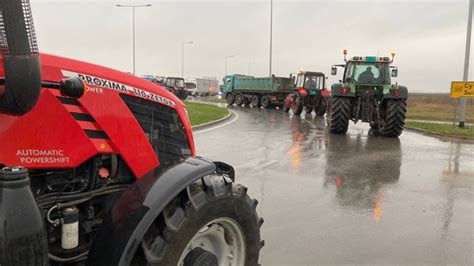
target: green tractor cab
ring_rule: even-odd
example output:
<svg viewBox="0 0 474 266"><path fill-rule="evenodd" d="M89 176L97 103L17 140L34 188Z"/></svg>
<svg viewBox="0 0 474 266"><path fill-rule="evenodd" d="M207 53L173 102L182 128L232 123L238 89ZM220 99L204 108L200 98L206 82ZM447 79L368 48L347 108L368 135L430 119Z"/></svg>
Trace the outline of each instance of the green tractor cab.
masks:
<svg viewBox="0 0 474 266"><path fill-rule="evenodd" d="M391 77L398 77L398 68L392 65L395 54L393 51L391 57L361 56L354 56L350 59L346 59L347 50L344 50L344 56L345 64L333 65L331 69L331 75L337 75L337 68L340 67L344 69L343 78L340 82L332 85L331 90L331 99L328 109L328 115L327 120L331 133L344 134L347 132L349 120L353 120L356 124L359 120L369 123L374 132L386 136L393 137L397 137L402 133L406 114L406 101L408 97L408 92L407 87L391 83Z"/></svg>

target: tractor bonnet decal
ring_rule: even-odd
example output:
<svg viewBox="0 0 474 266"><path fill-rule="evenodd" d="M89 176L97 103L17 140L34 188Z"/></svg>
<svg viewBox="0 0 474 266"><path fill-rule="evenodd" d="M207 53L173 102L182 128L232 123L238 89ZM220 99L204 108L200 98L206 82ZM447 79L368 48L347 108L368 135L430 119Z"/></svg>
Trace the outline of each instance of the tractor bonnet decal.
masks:
<svg viewBox="0 0 474 266"><path fill-rule="evenodd" d="M84 81L87 85L86 91L91 92L102 94L104 89L114 90L122 93L126 93L132 95L140 97L157 102L167 105L172 106L176 105L174 101L168 99L150 92L113 81L85 74L63 70L61 70L63 76L68 77L78 77Z"/></svg>

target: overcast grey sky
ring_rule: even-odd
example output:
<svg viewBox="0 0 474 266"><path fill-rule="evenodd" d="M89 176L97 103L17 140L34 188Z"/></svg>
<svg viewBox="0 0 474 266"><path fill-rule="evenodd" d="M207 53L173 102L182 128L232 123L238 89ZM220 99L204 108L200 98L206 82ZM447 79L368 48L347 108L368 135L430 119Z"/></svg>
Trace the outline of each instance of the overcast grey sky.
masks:
<svg viewBox="0 0 474 266"><path fill-rule="evenodd" d="M152 3L152 7L136 9L136 74L154 74L181 75L181 42L194 40L194 44L185 46L185 77L215 76L221 79L224 74L224 56L237 55L228 61L228 73L247 74L249 61L255 63L251 68L252 74L258 76L268 76L270 0L236 1L160 1L102 0L76 1L31 0L40 51L96 63L125 71L132 71L132 14L130 9L118 8L114 4ZM422 1L393 1L388 0L370 1L329 1L304 1L274 0L273 61L273 73L279 76L286 76L300 69L322 71L329 75L331 65L343 62L342 49L347 48L350 55L388 55L392 49L396 51L395 63L399 68L398 82L417 92L449 92L450 81L462 79L467 21L468 0ZM473 79L474 62L471 58L470 79ZM340 72L337 78L330 76L330 84L340 78Z"/></svg>

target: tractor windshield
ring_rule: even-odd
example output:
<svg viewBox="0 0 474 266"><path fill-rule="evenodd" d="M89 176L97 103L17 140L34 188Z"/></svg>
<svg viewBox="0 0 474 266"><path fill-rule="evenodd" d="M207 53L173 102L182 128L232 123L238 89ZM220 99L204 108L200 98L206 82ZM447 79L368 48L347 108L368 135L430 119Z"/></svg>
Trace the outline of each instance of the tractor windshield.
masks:
<svg viewBox="0 0 474 266"><path fill-rule="evenodd" d="M348 78L352 81L361 84L390 84L390 78L388 74L389 72L389 65L386 63L356 63L350 62L347 67L345 80L348 82Z"/></svg>
<svg viewBox="0 0 474 266"><path fill-rule="evenodd" d="M306 74L303 79L303 75L300 75L299 79L298 77L298 82L297 86L300 87L304 87L305 89L314 90L319 90L323 88L324 88L324 77L320 75L310 75Z"/></svg>
<svg viewBox="0 0 474 266"><path fill-rule="evenodd" d="M180 79L176 80L176 87L181 88L185 87L184 86L184 80Z"/></svg>

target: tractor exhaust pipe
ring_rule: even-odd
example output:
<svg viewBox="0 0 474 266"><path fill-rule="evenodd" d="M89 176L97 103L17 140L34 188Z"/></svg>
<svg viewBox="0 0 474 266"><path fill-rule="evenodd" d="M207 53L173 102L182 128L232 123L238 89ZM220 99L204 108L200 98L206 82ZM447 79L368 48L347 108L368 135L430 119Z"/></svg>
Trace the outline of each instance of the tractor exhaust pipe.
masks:
<svg viewBox="0 0 474 266"><path fill-rule="evenodd" d="M41 82L41 71L29 0L0 0L0 49L5 77L0 79L0 113L12 115L24 115L36 105L40 94ZM40 211L32 194L27 170L21 167L6 167L0 170L0 266L27 265L48 265L48 250L46 233Z"/></svg>
<svg viewBox="0 0 474 266"><path fill-rule="evenodd" d="M30 5L29 0L0 0L0 48L2 56L5 75L4 81L0 79L0 113L19 116L28 113L36 104L40 95L41 83L41 71L39 57Z"/></svg>

